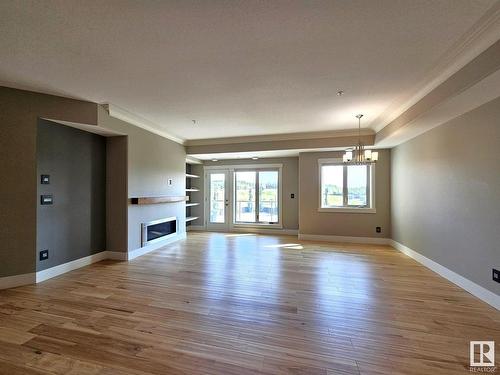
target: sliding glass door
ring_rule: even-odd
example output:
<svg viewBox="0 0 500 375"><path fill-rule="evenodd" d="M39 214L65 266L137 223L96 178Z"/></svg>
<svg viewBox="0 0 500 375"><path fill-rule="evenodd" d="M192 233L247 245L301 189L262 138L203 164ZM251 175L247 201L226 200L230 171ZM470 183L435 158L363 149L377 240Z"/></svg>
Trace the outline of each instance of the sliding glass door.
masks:
<svg viewBox="0 0 500 375"><path fill-rule="evenodd" d="M236 170L234 173L234 224L277 224L279 220L279 174L278 170Z"/></svg>
<svg viewBox="0 0 500 375"><path fill-rule="evenodd" d="M212 166L205 167L205 224L207 230L222 231L229 231L235 227L256 226L269 226L275 228L281 228L281 171L282 167L279 163L259 166L255 165L237 165L216 167Z"/></svg>
<svg viewBox="0 0 500 375"><path fill-rule="evenodd" d="M235 174L235 210L234 221L242 223L256 223L256 211L257 213L256 204L257 201L256 196L256 189L257 173L254 171L236 171Z"/></svg>
<svg viewBox="0 0 500 375"><path fill-rule="evenodd" d="M259 201L259 206L257 218L259 222L268 223L279 223L279 208L278 204L279 192L278 193L279 176L278 171L258 171Z"/></svg>

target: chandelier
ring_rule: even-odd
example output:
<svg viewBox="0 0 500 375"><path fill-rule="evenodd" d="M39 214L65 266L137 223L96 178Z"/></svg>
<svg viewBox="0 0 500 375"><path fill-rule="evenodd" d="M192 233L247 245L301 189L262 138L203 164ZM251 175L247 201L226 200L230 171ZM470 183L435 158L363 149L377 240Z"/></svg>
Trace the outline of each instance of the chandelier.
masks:
<svg viewBox="0 0 500 375"><path fill-rule="evenodd" d="M361 120L364 114L359 114L355 116L358 120L358 143L354 148L350 148L346 150L343 156L343 163L360 164L366 164L375 163L378 159L378 152L370 150L366 150L361 140L360 128Z"/></svg>

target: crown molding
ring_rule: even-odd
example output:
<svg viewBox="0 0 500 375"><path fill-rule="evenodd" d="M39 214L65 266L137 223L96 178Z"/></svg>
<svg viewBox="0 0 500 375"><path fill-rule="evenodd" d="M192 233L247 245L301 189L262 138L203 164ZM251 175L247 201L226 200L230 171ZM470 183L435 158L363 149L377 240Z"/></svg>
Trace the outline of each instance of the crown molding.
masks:
<svg viewBox="0 0 500 375"><path fill-rule="evenodd" d="M56 123L91 133L99 135L104 137L123 136L127 134L122 133L95 125L92 125L67 121L48 118L41 117L41 119Z"/></svg>
<svg viewBox="0 0 500 375"><path fill-rule="evenodd" d="M161 126L144 118L140 116L134 114L113 104L109 103L105 103L100 105L107 111L110 116L115 118L126 122L158 135L162 137L173 141L182 145L186 144L185 143L185 139L174 136L164 131L157 129Z"/></svg>
<svg viewBox="0 0 500 375"><path fill-rule="evenodd" d="M189 164L203 164L203 162L199 159L190 155L187 155L186 158L186 163Z"/></svg>
<svg viewBox="0 0 500 375"><path fill-rule="evenodd" d="M369 127L378 132L393 121L420 100L483 52L499 40L500 30L500 1L497 1L475 24L442 55L433 67L426 73L421 81L409 92L405 94L378 117L369 124Z"/></svg>
<svg viewBox="0 0 500 375"><path fill-rule="evenodd" d="M500 39L414 105L391 122L377 133L375 143L379 147L393 147L467 112L500 96Z"/></svg>
<svg viewBox="0 0 500 375"><path fill-rule="evenodd" d="M350 129L344 130L327 131L313 132L306 132L292 133L274 134L250 136L216 138L185 140L185 146L201 146L212 145L235 144L254 142L284 141L297 140L306 140L330 138L335 138L357 136L358 134L358 130ZM360 131L360 136L373 135L376 133L371 129L365 128Z"/></svg>
<svg viewBox="0 0 500 375"><path fill-rule="evenodd" d="M403 121L400 127L395 127L393 130L391 125L385 128L377 134L375 144L379 147L386 148L391 148L408 141L436 127L444 124L475 109L500 97L500 70L499 70L467 89L454 96L448 98L437 104L428 110L424 111L413 119L407 122Z"/></svg>

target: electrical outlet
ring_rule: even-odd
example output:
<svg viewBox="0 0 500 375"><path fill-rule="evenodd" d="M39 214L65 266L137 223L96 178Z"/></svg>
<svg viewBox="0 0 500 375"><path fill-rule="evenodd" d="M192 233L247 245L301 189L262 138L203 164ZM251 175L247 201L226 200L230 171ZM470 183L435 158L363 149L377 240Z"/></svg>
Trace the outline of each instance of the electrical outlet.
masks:
<svg viewBox="0 0 500 375"><path fill-rule="evenodd" d="M50 184L50 176L45 174L42 174L40 179L40 183L43 184Z"/></svg>
<svg viewBox="0 0 500 375"><path fill-rule="evenodd" d="M294 193L291 193L291 199L294 199L295 195Z"/></svg>
<svg viewBox="0 0 500 375"><path fill-rule="evenodd" d="M47 260L49 257L49 250L47 249L40 251L39 256L39 260L42 261Z"/></svg>
<svg viewBox="0 0 500 375"><path fill-rule="evenodd" d="M493 269L492 276L493 280L499 283L500 283L500 271L496 269Z"/></svg>
<svg viewBox="0 0 500 375"><path fill-rule="evenodd" d="M381 233L382 229L381 231L381 227L376 227L376 233Z"/></svg>

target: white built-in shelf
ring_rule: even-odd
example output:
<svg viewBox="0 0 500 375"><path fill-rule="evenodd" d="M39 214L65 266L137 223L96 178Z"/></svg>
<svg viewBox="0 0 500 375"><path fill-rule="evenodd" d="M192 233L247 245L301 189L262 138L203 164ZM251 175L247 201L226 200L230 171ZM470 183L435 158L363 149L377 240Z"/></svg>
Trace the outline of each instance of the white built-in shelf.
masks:
<svg viewBox="0 0 500 375"><path fill-rule="evenodd" d="M186 207L196 206L200 204L201 203L188 203L187 202Z"/></svg>
<svg viewBox="0 0 500 375"><path fill-rule="evenodd" d="M192 174L187 174L186 172L186 178L199 178L200 176Z"/></svg>
<svg viewBox="0 0 500 375"><path fill-rule="evenodd" d="M198 219L198 217L186 217L186 222L192 221Z"/></svg>
<svg viewBox="0 0 500 375"><path fill-rule="evenodd" d="M190 156L187 156L186 159L186 164L203 164L201 160L195 158Z"/></svg>
<svg viewBox="0 0 500 375"><path fill-rule="evenodd" d="M189 192L196 192L201 191L197 188L188 188L184 191Z"/></svg>

